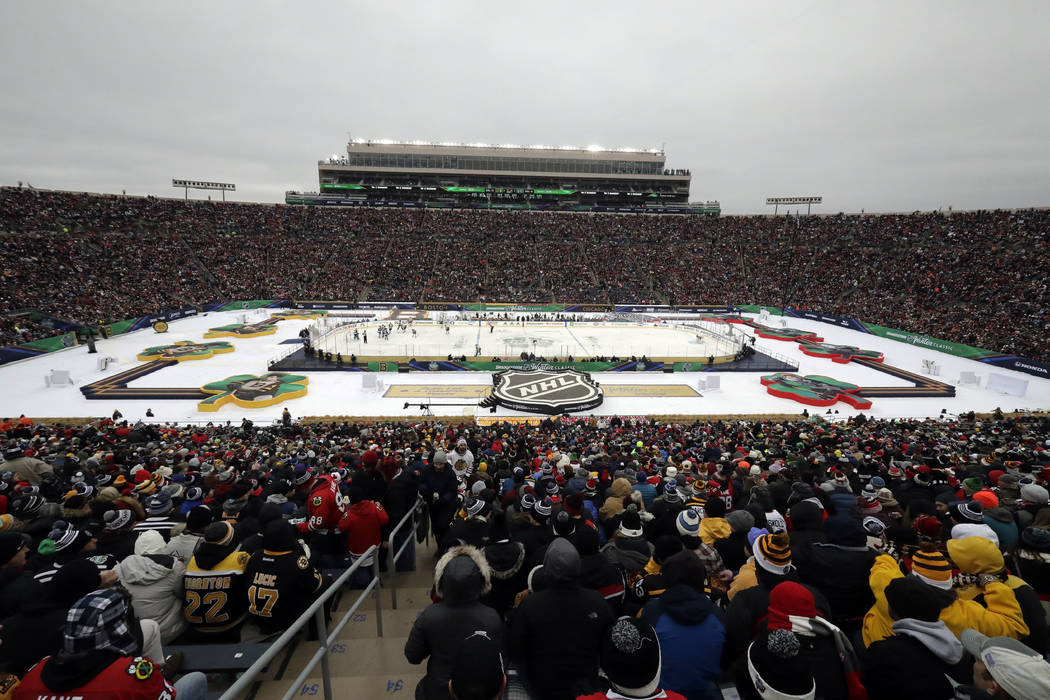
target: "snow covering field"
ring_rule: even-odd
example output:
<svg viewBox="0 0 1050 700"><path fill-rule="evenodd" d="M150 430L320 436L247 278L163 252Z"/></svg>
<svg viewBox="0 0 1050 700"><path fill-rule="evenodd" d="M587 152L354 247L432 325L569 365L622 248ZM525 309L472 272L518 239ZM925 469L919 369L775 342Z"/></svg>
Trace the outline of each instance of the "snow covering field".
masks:
<svg viewBox="0 0 1050 700"><path fill-rule="evenodd" d="M239 421L244 414L261 424L279 417L284 404L247 410L228 403L216 413L198 413L195 400L127 400L120 402L84 399L78 387L139 365L135 356L146 348L182 340L202 341L207 328L243 321L246 312L220 312L174 321L165 335L147 329L97 342L99 354L89 354L85 345L0 366L0 411L4 416L59 417L109 416L117 408L130 420L142 418L151 407L157 421ZM955 398L874 398L867 415L878 417L936 417L944 408L951 414L972 410L1050 410L1050 380L1036 377L814 321L790 319L791 327L815 331L829 341L883 352L887 363L919 374L924 359L934 359L941 367L940 382L957 383L962 372L975 372L981 386L958 386ZM759 380L760 373L661 373L629 372L593 374L599 384L688 384L696 388L698 381L718 374L721 386L716 390L699 389L700 397L609 397L594 413L603 415L799 413L803 407L794 401L769 396ZM280 321L275 335L244 339L226 338L236 351L161 369L130 384L134 387L196 387L237 374L261 374L267 371L268 362L298 347L281 342L294 338L313 322L302 320ZM363 388L366 372L303 372L311 378L307 396L286 402L293 415L420 416L419 407L404 408L405 398L384 398L381 392ZM907 382L854 363L844 365L802 354L795 343L758 339L756 348L790 358L799 364L801 374L820 374L863 386L908 386ZM618 326L610 334L596 328L576 330L572 332L586 348L590 342L599 352L578 350L572 354L630 355L639 343L652 342L648 336ZM491 385L491 375L484 373L416 373L400 374L386 373L374 375L386 385ZM990 373L1002 374L1029 382L1024 397L1009 396L985 389ZM479 334L476 324L461 327L464 348L442 347L441 353L473 355L473 345ZM68 370L75 384L47 388L43 378L52 370ZM509 346L522 333L508 325L490 340ZM463 407L434 407L435 415L461 415ZM106 354L119 360L105 371L98 370L98 359ZM832 408L845 417L858 412L841 403ZM266 317L267 311L247 312L249 323ZM498 354L483 343L483 356ZM680 333L684 345L696 339ZM391 344L404 340L395 330ZM501 407L496 416L514 415ZM550 349L536 354L564 354ZM552 348L565 340L550 339ZM434 325L438 339L445 332ZM565 330L552 327L563 339ZM481 326L482 341L489 328ZM480 416L494 417L484 408ZM374 344L369 332L369 350Z"/></svg>

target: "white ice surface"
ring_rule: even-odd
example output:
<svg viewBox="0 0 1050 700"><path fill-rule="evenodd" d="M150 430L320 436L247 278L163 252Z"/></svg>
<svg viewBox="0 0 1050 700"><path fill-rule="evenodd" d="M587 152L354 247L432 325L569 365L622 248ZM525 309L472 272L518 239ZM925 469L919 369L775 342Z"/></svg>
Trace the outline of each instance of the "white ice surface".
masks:
<svg viewBox="0 0 1050 700"><path fill-rule="evenodd" d="M117 408L130 420L142 418L151 407L158 421L239 421L245 414L260 424L278 418L284 405L248 410L230 404L211 414L196 411L196 401L102 401L84 399L79 386L137 365L136 355L147 347L183 340L202 341L207 328L238 322L243 312L220 312L173 321L166 335L147 329L97 342L99 354L88 354L85 345L0 366L0 410L3 416L62 417L108 416ZM923 359L934 359L942 368L939 380L954 384L962 371L971 371L981 378L980 387L958 387L955 399L875 398L866 414L877 417L923 417L949 412L1031 409L1050 410L1050 381L883 338L804 319L790 319L790 326L815 331L828 341L884 352L886 363L920 374ZM803 406L793 401L769 396L759 381L760 373L721 372L721 388L698 397L668 398L608 398L594 413L599 415L799 413ZM245 339L229 339L236 351L200 361L189 361L155 372L131 384L137 387L195 387L236 374L266 372L268 361L295 348L280 341L296 337L310 321L280 321L276 335ZM362 372L305 372L311 378L307 396L286 403L294 416L341 415L420 415L419 407L404 409L405 398L385 398L362 390ZM757 347L794 359L801 374L819 374L865 386L908 386L906 382L854 363L844 365L803 355L796 344L759 338ZM465 372L439 373L416 372L407 374L379 374L385 384L491 384L490 374ZM594 377L600 384L691 384L710 373L596 373ZM991 372L1010 375L1028 382L1027 394L1020 398L985 390ZM52 369L69 369L76 385L46 389L43 378ZM120 358L120 364L104 372L96 371L97 359L104 354ZM624 356L622 340L614 337L612 345L600 352ZM460 415L461 407L434 408L435 415ZM844 417L858 412L841 403L833 408ZM496 415L514 415L501 407ZM266 312L258 312L248 320L256 320ZM465 399L443 401L468 403ZM409 399L413 404L426 399ZM480 415L491 416L484 408Z"/></svg>

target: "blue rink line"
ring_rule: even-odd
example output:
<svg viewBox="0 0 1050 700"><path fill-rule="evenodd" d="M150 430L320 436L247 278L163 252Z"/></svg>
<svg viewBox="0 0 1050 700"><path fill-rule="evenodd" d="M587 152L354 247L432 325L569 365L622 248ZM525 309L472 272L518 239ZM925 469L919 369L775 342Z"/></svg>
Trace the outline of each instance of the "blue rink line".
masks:
<svg viewBox="0 0 1050 700"><path fill-rule="evenodd" d="M586 347L582 343L575 335L567 325L563 327L581 348L583 351L585 356L589 354Z"/></svg>

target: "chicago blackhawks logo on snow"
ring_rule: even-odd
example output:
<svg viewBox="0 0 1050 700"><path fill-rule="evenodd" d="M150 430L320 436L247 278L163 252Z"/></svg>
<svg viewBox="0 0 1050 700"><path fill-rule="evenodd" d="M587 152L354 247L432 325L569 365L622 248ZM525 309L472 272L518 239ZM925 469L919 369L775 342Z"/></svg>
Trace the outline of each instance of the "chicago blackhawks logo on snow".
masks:
<svg viewBox="0 0 1050 700"><path fill-rule="evenodd" d="M516 410L535 413L556 414L590 410L601 404L603 400L603 391L588 373L570 369L547 371L543 370L525 371L510 369L493 375L494 389L487 405L498 404Z"/></svg>
<svg viewBox="0 0 1050 700"><path fill-rule="evenodd" d="M861 388L856 385L819 375L801 375L790 373L777 373L761 377L761 383L767 387L767 391L770 395L794 400L811 406L831 406L840 400L858 409L866 409L871 407L870 400L854 395Z"/></svg>
<svg viewBox="0 0 1050 700"><path fill-rule="evenodd" d="M308 378L304 376L273 372L258 376L249 374L232 376L220 381L207 384L201 387L201 391L215 395L198 403L198 411L216 411L224 404L231 401L237 405L246 408L254 408L270 406L280 402L301 397L307 393Z"/></svg>
<svg viewBox="0 0 1050 700"><path fill-rule="evenodd" d="M765 326L756 326L754 331L755 335L763 338L786 341L808 341L816 343L822 342L823 338L817 335L815 332L792 328L776 328Z"/></svg>
<svg viewBox="0 0 1050 700"><path fill-rule="evenodd" d="M799 348L804 354L816 357L828 358L837 363L847 364L854 359L865 359L877 362L882 362L884 358L883 353L876 351L864 350L854 346L833 344L829 343L803 342L799 344Z"/></svg>

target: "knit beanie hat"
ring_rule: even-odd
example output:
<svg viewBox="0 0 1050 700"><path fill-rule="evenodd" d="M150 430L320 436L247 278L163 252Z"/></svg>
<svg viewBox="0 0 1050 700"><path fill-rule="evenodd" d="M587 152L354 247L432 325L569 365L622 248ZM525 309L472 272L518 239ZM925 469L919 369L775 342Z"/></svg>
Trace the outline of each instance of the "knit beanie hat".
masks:
<svg viewBox="0 0 1050 700"><path fill-rule="evenodd" d="M603 636L600 652L600 666L615 691L630 697L647 697L653 695L658 688L661 670L661 651L658 637L649 623L637 618L620 617Z"/></svg>
<svg viewBox="0 0 1050 700"><path fill-rule="evenodd" d="M186 530L193 532L201 532L212 522L212 511L206 506L200 505L194 507L187 513L186 520Z"/></svg>
<svg viewBox="0 0 1050 700"><path fill-rule="evenodd" d="M21 533L13 532L4 532L0 534L0 566L11 560L14 556L27 547L26 541Z"/></svg>
<svg viewBox="0 0 1050 700"><path fill-rule="evenodd" d="M171 496L164 491L160 491L148 499L146 503L146 511L149 516L158 516L166 514L171 511L173 505Z"/></svg>
<svg viewBox="0 0 1050 700"><path fill-rule="evenodd" d="M764 569L772 573L780 575L786 574L791 565L790 539L788 533L779 532L774 534L760 536L753 545L753 551L756 563Z"/></svg>
<svg viewBox="0 0 1050 700"><path fill-rule="evenodd" d="M279 518L266 524L263 533L263 543L266 550L277 552L282 552L293 551L295 547L297 537L297 533L295 528L292 524L285 520Z"/></svg>
<svg viewBox="0 0 1050 700"><path fill-rule="evenodd" d="M916 577L900 577L892 580L884 591L890 609L897 618L908 618L930 622L936 622L945 604L944 598L932 587L925 584Z"/></svg>
<svg viewBox="0 0 1050 700"><path fill-rule="evenodd" d="M663 492L665 501L672 502L677 502L679 499L679 494L676 481L669 481L664 485Z"/></svg>
<svg viewBox="0 0 1050 700"><path fill-rule="evenodd" d="M748 547L752 550L754 550L755 544L759 537L770 534L766 528L762 528L752 527L748 532L747 536L748 542Z"/></svg>
<svg viewBox="0 0 1050 700"><path fill-rule="evenodd" d="M204 531L204 538L206 543L222 546L228 545L232 543L234 538L235 532L233 525L227 521L219 521L209 524Z"/></svg>
<svg viewBox="0 0 1050 700"><path fill-rule="evenodd" d="M641 521L639 513L634 508L628 508L622 515L618 531L623 537L636 538L641 537L643 533Z"/></svg>
<svg viewBox="0 0 1050 700"><path fill-rule="evenodd" d="M808 663L800 654L801 646L799 639L793 632L787 629L774 629L765 635L761 635L749 646L746 654L748 675L756 692L764 700L812 700L816 694L815 682Z"/></svg>
<svg viewBox="0 0 1050 700"><path fill-rule="evenodd" d="M884 507L896 507L899 505L894 496L893 492L887 488L880 488L876 493L876 500Z"/></svg>
<svg viewBox="0 0 1050 700"><path fill-rule="evenodd" d="M811 591L804 586L794 581L786 581L775 586L769 593L768 618L767 625L769 630L782 629L793 630L792 618L813 618L818 616L814 597Z"/></svg>
<svg viewBox="0 0 1050 700"><path fill-rule="evenodd" d="M540 501L536 502L533 508L535 518L544 523L551 515L553 503L549 497L545 497Z"/></svg>
<svg viewBox="0 0 1050 700"><path fill-rule="evenodd" d="M676 527L680 536L688 536L699 537L700 518L696 512L690 508L686 508L679 513L676 520Z"/></svg>
<svg viewBox="0 0 1050 700"><path fill-rule="evenodd" d="M103 518L106 531L116 531L126 527L132 522L134 515L129 509L116 508L108 511L104 514Z"/></svg>
<svg viewBox="0 0 1050 700"><path fill-rule="evenodd" d="M949 506L949 512L952 518L961 523L969 522L976 523L983 523L983 507L980 502L974 501L963 502L955 503Z"/></svg>
<svg viewBox="0 0 1050 700"><path fill-rule="evenodd" d="M653 558L658 564L662 564L675 554L683 550L683 546L681 540L676 537L669 535L663 535L658 537L654 545Z"/></svg>
<svg viewBox="0 0 1050 700"><path fill-rule="evenodd" d="M925 542L920 544L920 549L913 554L911 572L925 583L946 590L951 588L951 575L952 567L945 556L931 543Z"/></svg>
<svg viewBox="0 0 1050 700"><path fill-rule="evenodd" d="M942 524L937 517L930 515L920 515L913 520L913 528L920 538L939 539L942 529Z"/></svg>
<svg viewBox="0 0 1050 700"><path fill-rule="evenodd" d="M720 518L725 517L726 513L725 503L719 498L712 498L707 501L705 508L705 517L709 517Z"/></svg>
<svg viewBox="0 0 1050 700"><path fill-rule="evenodd" d="M1050 499L1050 492L1042 486L1032 483L1027 483L1020 486L1020 499L1028 503L1039 504L1047 504Z"/></svg>
<svg viewBox="0 0 1050 700"><path fill-rule="evenodd" d="M985 490L978 491L972 495L973 500L979 502L985 510L998 507L999 505L999 500L996 494L990 490L985 489Z"/></svg>
<svg viewBox="0 0 1050 700"><path fill-rule="evenodd" d="M754 516L749 512L745 510L734 510L725 517L731 528L733 533L748 532L754 525Z"/></svg>

